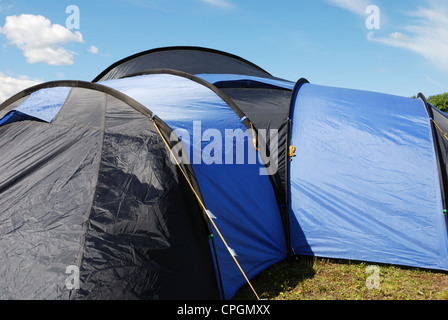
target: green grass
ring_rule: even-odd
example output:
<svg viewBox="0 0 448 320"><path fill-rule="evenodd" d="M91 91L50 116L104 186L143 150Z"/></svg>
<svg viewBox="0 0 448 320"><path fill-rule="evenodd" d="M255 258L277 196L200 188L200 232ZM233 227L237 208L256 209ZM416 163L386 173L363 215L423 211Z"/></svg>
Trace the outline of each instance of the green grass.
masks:
<svg viewBox="0 0 448 320"><path fill-rule="evenodd" d="M276 300L448 300L448 273L387 265L376 264L378 272L379 287L376 289L367 287L366 281L375 275L367 272L367 267L374 264L370 263L308 257L299 257L298 260L279 262L252 279L251 284L261 299ZM256 296L248 285L244 285L235 295L234 300L256 300Z"/></svg>

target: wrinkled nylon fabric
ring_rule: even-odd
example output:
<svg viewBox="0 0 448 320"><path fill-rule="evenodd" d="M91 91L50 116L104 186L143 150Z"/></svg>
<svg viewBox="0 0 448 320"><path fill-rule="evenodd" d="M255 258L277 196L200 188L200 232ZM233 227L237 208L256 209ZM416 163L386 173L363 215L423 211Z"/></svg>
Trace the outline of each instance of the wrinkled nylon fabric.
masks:
<svg viewBox="0 0 448 320"><path fill-rule="evenodd" d="M261 83L281 88L290 90L294 90L295 83L289 81L277 79L261 77L240 75L236 74L197 74L196 76L213 84L218 84L224 82L239 82L246 81L249 83Z"/></svg>
<svg viewBox="0 0 448 320"><path fill-rule="evenodd" d="M0 299L64 300L69 299L110 300L135 299L220 299L212 257L202 216L195 198L183 179L179 179L177 167L170 161L168 151L150 119L119 100L94 90L74 88L70 97L52 124L34 121L19 122L0 127L2 146L7 152L0 153L0 277ZM67 286L67 266L79 269L79 288L72 289Z"/></svg>
<svg viewBox="0 0 448 320"><path fill-rule="evenodd" d="M81 269L85 285L76 292L76 299L151 299L164 300L215 299L219 298L212 260L199 208L186 184L177 174L176 166L170 162L168 151L150 120L132 108L124 108L122 102L109 98L105 121L104 140L96 190L85 238Z"/></svg>
<svg viewBox="0 0 448 320"><path fill-rule="evenodd" d="M77 127L57 126L36 122L23 122L0 127L0 135L3 149L10 152L0 153L0 205L1 209L0 224L0 275L1 282L0 291L0 299L69 299L70 291L65 288L66 267L77 264L84 231L83 225L87 219L95 182L85 177L95 176L100 154L101 135L98 130ZM22 148L15 148L19 144Z"/></svg>

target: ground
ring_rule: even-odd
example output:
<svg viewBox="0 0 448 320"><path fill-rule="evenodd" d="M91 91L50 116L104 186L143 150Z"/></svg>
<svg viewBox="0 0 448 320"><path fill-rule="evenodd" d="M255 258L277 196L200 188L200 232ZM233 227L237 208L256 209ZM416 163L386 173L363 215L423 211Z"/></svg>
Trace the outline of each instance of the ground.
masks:
<svg viewBox="0 0 448 320"><path fill-rule="evenodd" d="M297 260L280 262L266 270L251 280L251 284L261 299L276 300L448 300L448 273L444 272L362 262L308 257L298 257ZM235 295L234 300L251 300L256 299L255 292L246 284Z"/></svg>

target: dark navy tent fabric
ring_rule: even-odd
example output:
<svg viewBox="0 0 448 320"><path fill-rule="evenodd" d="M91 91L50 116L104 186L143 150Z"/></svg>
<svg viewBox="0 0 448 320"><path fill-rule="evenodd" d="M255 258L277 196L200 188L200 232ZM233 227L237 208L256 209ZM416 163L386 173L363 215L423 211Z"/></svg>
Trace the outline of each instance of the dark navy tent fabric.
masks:
<svg viewBox="0 0 448 320"><path fill-rule="evenodd" d="M238 140L227 140L231 133L242 134L248 130L231 108L212 90L194 81L180 76L168 74L153 74L122 79L104 81L99 83L124 93L144 105L167 123L180 137L185 148L190 151L190 160L200 187L207 208L216 218L215 222L226 241L236 255L238 261L248 277L252 277L262 270L286 257L286 244L279 209L269 177L262 174L265 165L259 162L258 158L250 158L248 147L254 155L255 151L250 139L246 139L244 154L238 153ZM219 263L224 290L225 298L231 298L234 294L246 281L234 261L229 251L215 233ZM209 152L215 144L214 152Z"/></svg>
<svg viewBox="0 0 448 320"><path fill-rule="evenodd" d="M126 58L115 63L105 70L92 81L95 82L121 78L129 75L147 70L162 69L172 69L193 74L236 74L270 78L275 78L258 66L240 57L221 51L207 48L184 46L178 46L174 47L158 48L142 52Z"/></svg>
<svg viewBox="0 0 448 320"><path fill-rule="evenodd" d="M164 143L160 130L169 136L170 130L158 119L151 120L147 109L125 95L97 84L64 81L55 83L41 84L49 97L61 90L69 88L70 95L52 122L36 121L22 121L0 126L0 272L0 300L90 300L161 299L165 300L220 299L220 294L208 239L209 231L194 195L177 166L170 161L170 154ZM74 270L78 270L79 288L67 286L67 267L75 280ZM29 92L43 92L34 87L18 94L17 100L29 98ZM49 105L50 99L44 104L29 105L29 110L36 111L43 105ZM8 108L17 104L12 100L0 106Z"/></svg>
<svg viewBox="0 0 448 320"><path fill-rule="evenodd" d="M244 83L244 82L253 84L254 83L259 83L261 88L261 84L269 86L282 88L291 90L294 89L295 83L289 81L278 79L266 78L262 77L248 76L232 74L197 74L196 76L201 78L219 87L222 87L218 84L222 83L233 82L240 82Z"/></svg>
<svg viewBox="0 0 448 320"><path fill-rule="evenodd" d="M296 254L309 254L326 257L351 259L448 270L448 252L447 231L442 203L437 158L435 152L430 120L422 100L375 93L305 84L296 92L293 110L292 143L297 149L297 155L290 164L292 239Z"/></svg>

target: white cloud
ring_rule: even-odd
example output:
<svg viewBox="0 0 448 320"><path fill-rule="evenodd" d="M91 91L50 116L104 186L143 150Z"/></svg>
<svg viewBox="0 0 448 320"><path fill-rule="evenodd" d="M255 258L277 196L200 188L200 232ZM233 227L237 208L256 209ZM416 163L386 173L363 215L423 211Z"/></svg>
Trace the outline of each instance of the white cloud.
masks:
<svg viewBox="0 0 448 320"><path fill-rule="evenodd" d="M372 1L364 0L327 0L329 3L339 7L343 9L359 15L365 15L366 13L366 8L373 3L370 2Z"/></svg>
<svg viewBox="0 0 448 320"><path fill-rule="evenodd" d="M231 7L231 5L228 1L224 0L200 0L202 1L209 4L217 7L226 8Z"/></svg>
<svg viewBox="0 0 448 320"><path fill-rule="evenodd" d="M74 33L62 26L57 24L51 24L50 20L42 16L38 15L23 14L19 16L10 16L6 17L6 22L4 26L0 28L0 33L5 35L10 44L14 45L23 51L23 54L26 58L28 63L34 63L43 62L52 65L68 65L73 64L73 57L75 53L63 47L63 45L72 42L77 42L81 43L84 41L81 33L77 31Z"/></svg>
<svg viewBox="0 0 448 320"><path fill-rule="evenodd" d="M448 70L448 4L446 1L428 0L429 7L423 8L418 8L418 10L409 14L415 19L414 25L403 26L400 31L393 32L387 37L375 37L374 31L368 34L368 39L375 42L405 49L415 52L432 61L435 66L441 69Z"/></svg>
<svg viewBox="0 0 448 320"><path fill-rule="evenodd" d="M99 52L99 50L96 46L92 45L87 51L93 54L98 54Z"/></svg>
<svg viewBox="0 0 448 320"><path fill-rule="evenodd" d="M17 93L23 90L43 82L43 80L33 80L26 76L20 76L16 77L7 76L0 72L0 104Z"/></svg>

